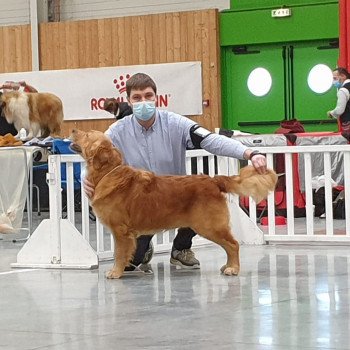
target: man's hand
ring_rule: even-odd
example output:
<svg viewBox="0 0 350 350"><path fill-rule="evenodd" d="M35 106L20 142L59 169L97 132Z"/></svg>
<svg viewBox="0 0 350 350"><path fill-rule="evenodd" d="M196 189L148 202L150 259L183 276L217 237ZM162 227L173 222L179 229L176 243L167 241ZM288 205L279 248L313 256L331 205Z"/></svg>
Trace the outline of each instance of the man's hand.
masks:
<svg viewBox="0 0 350 350"><path fill-rule="evenodd" d="M94 184L93 184L85 178L83 180L83 188L85 193L90 200L93 197L95 188Z"/></svg>
<svg viewBox="0 0 350 350"><path fill-rule="evenodd" d="M330 113L333 111L329 111L328 110L327 115L329 118L334 118L334 116Z"/></svg>
<svg viewBox="0 0 350 350"><path fill-rule="evenodd" d="M253 151L249 149L247 150L246 150L244 154L244 158L248 160L250 159L253 166L257 171L259 174L263 174L266 173L267 168L266 163L266 158L263 154L257 153L259 154L253 154L252 156Z"/></svg>
<svg viewBox="0 0 350 350"><path fill-rule="evenodd" d="M261 154L256 154L258 155L254 155L251 160L252 164L259 174L263 174L266 173L267 168L266 164L266 160L265 156Z"/></svg>

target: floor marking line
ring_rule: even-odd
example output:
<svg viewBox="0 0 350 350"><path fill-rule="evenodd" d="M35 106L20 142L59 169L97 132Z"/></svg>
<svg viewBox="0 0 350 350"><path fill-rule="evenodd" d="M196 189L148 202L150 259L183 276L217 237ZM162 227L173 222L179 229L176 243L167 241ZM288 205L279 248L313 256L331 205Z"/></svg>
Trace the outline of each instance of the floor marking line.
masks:
<svg viewBox="0 0 350 350"><path fill-rule="evenodd" d="M0 272L0 275L5 275L24 272L28 272L37 271L41 269L22 269L20 270L14 270L2 272Z"/></svg>

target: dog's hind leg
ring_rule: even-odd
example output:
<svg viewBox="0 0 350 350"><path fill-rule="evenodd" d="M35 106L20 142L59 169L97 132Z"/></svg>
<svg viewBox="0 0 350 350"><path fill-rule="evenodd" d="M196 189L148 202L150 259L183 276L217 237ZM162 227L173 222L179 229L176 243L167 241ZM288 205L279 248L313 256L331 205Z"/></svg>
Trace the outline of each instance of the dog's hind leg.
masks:
<svg viewBox="0 0 350 350"><path fill-rule="evenodd" d="M106 277L110 279L115 279L120 278L123 274L125 268L129 263L136 248L136 240L134 235L126 233L122 234L121 235L119 231L118 234L113 233L114 242L115 246L114 255L114 265L112 269L107 272Z"/></svg>
<svg viewBox="0 0 350 350"><path fill-rule="evenodd" d="M227 263L220 268L221 272L226 275L238 275L240 269L239 254L239 243L233 237L229 229L222 235L222 242L218 242L225 250L227 254Z"/></svg>
<svg viewBox="0 0 350 350"><path fill-rule="evenodd" d="M48 138L46 137L50 136L50 131L48 127L43 127L45 128L42 128L40 137L41 136L43 138Z"/></svg>
<svg viewBox="0 0 350 350"><path fill-rule="evenodd" d="M61 126L59 124L55 124L55 126L51 128L50 126L48 133L49 131L49 135L54 136L52 137L56 137L60 136L61 132Z"/></svg>
<svg viewBox="0 0 350 350"><path fill-rule="evenodd" d="M221 267L221 272L226 275L238 275L240 269L239 254L239 244L234 238L231 232L229 227L225 225L226 226L218 226L203 230L199 229L195 231L205 238L214 242L218 244L226 251L227 255L227 263Z"/></svg>
<svg viewBox="0 0 350 350"><path fill-rule="evenodd" d="M35 122L33 122L30 124L29 131L27 137L28 140L32 139L34 137L40 137L41 129L39 124Z"/></svg>

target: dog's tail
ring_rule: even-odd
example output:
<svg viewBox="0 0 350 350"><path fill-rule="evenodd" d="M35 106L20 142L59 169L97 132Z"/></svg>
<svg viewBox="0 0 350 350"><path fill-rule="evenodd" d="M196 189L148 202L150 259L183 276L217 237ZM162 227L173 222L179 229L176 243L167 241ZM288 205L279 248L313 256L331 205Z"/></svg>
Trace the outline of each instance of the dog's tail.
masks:
<svg viewBox="0 0 350 350"><path fill-rule="evenodd" d="M274 190L277 182L277 174L269 168L265 174L260 174L251 166L247 166L242 168L239 175L233 176L216 176L213 178L216 183L222 192L229 193L233 193L237 194L241 196L250 196L258 203L263 199L267 197L269 193Z"/></svg>
<svg viewBox="0 0 350 350"><path fill-rule="evenodd" d="M52 104L52 108L50 112L50 118L51 122L49 125L49 133L54 136L60 136L61 132L61 128L64 118L62 100L56 96L54 96L54 103Z"/></svg>

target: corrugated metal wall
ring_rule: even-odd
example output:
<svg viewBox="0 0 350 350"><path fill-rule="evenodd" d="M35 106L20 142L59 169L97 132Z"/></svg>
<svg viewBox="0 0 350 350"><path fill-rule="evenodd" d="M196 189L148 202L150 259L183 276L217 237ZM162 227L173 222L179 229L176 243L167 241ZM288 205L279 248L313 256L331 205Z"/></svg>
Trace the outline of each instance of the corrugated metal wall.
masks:
<svg viewBox="0 0 350 350"><path fill-rule="evenodd" d="M27 24L30 22L30 4L29 0L0 0L0 26L8 25Z"/></svg>
<svg viewBox="0 0 350 350"><path fill-rule="evenodd" d="M101 18L130 16L152 14L169 12L188 11L217 8L218 10L228 9L230 5L229 1L225 0L156 0L140 0L136 1L124 0L105 1L87 0L61 0L61 20L75 20L93 18Z"/></svg>
<svg viewBox="0 0 350 350"><path fill-rule="evenodd" d="M61 21L69 21L89 19L95 19L131 16L152 14L209 9L217 9L221 10L228 9L230 5L230 0L178 0L174 1L170 0L113 0L109 1L87 0L60 0L61 12ZM0 0L0 26L30 24L30 0ZM46 13L48 0L37 0L39 21L48 19Z"/></svg>

